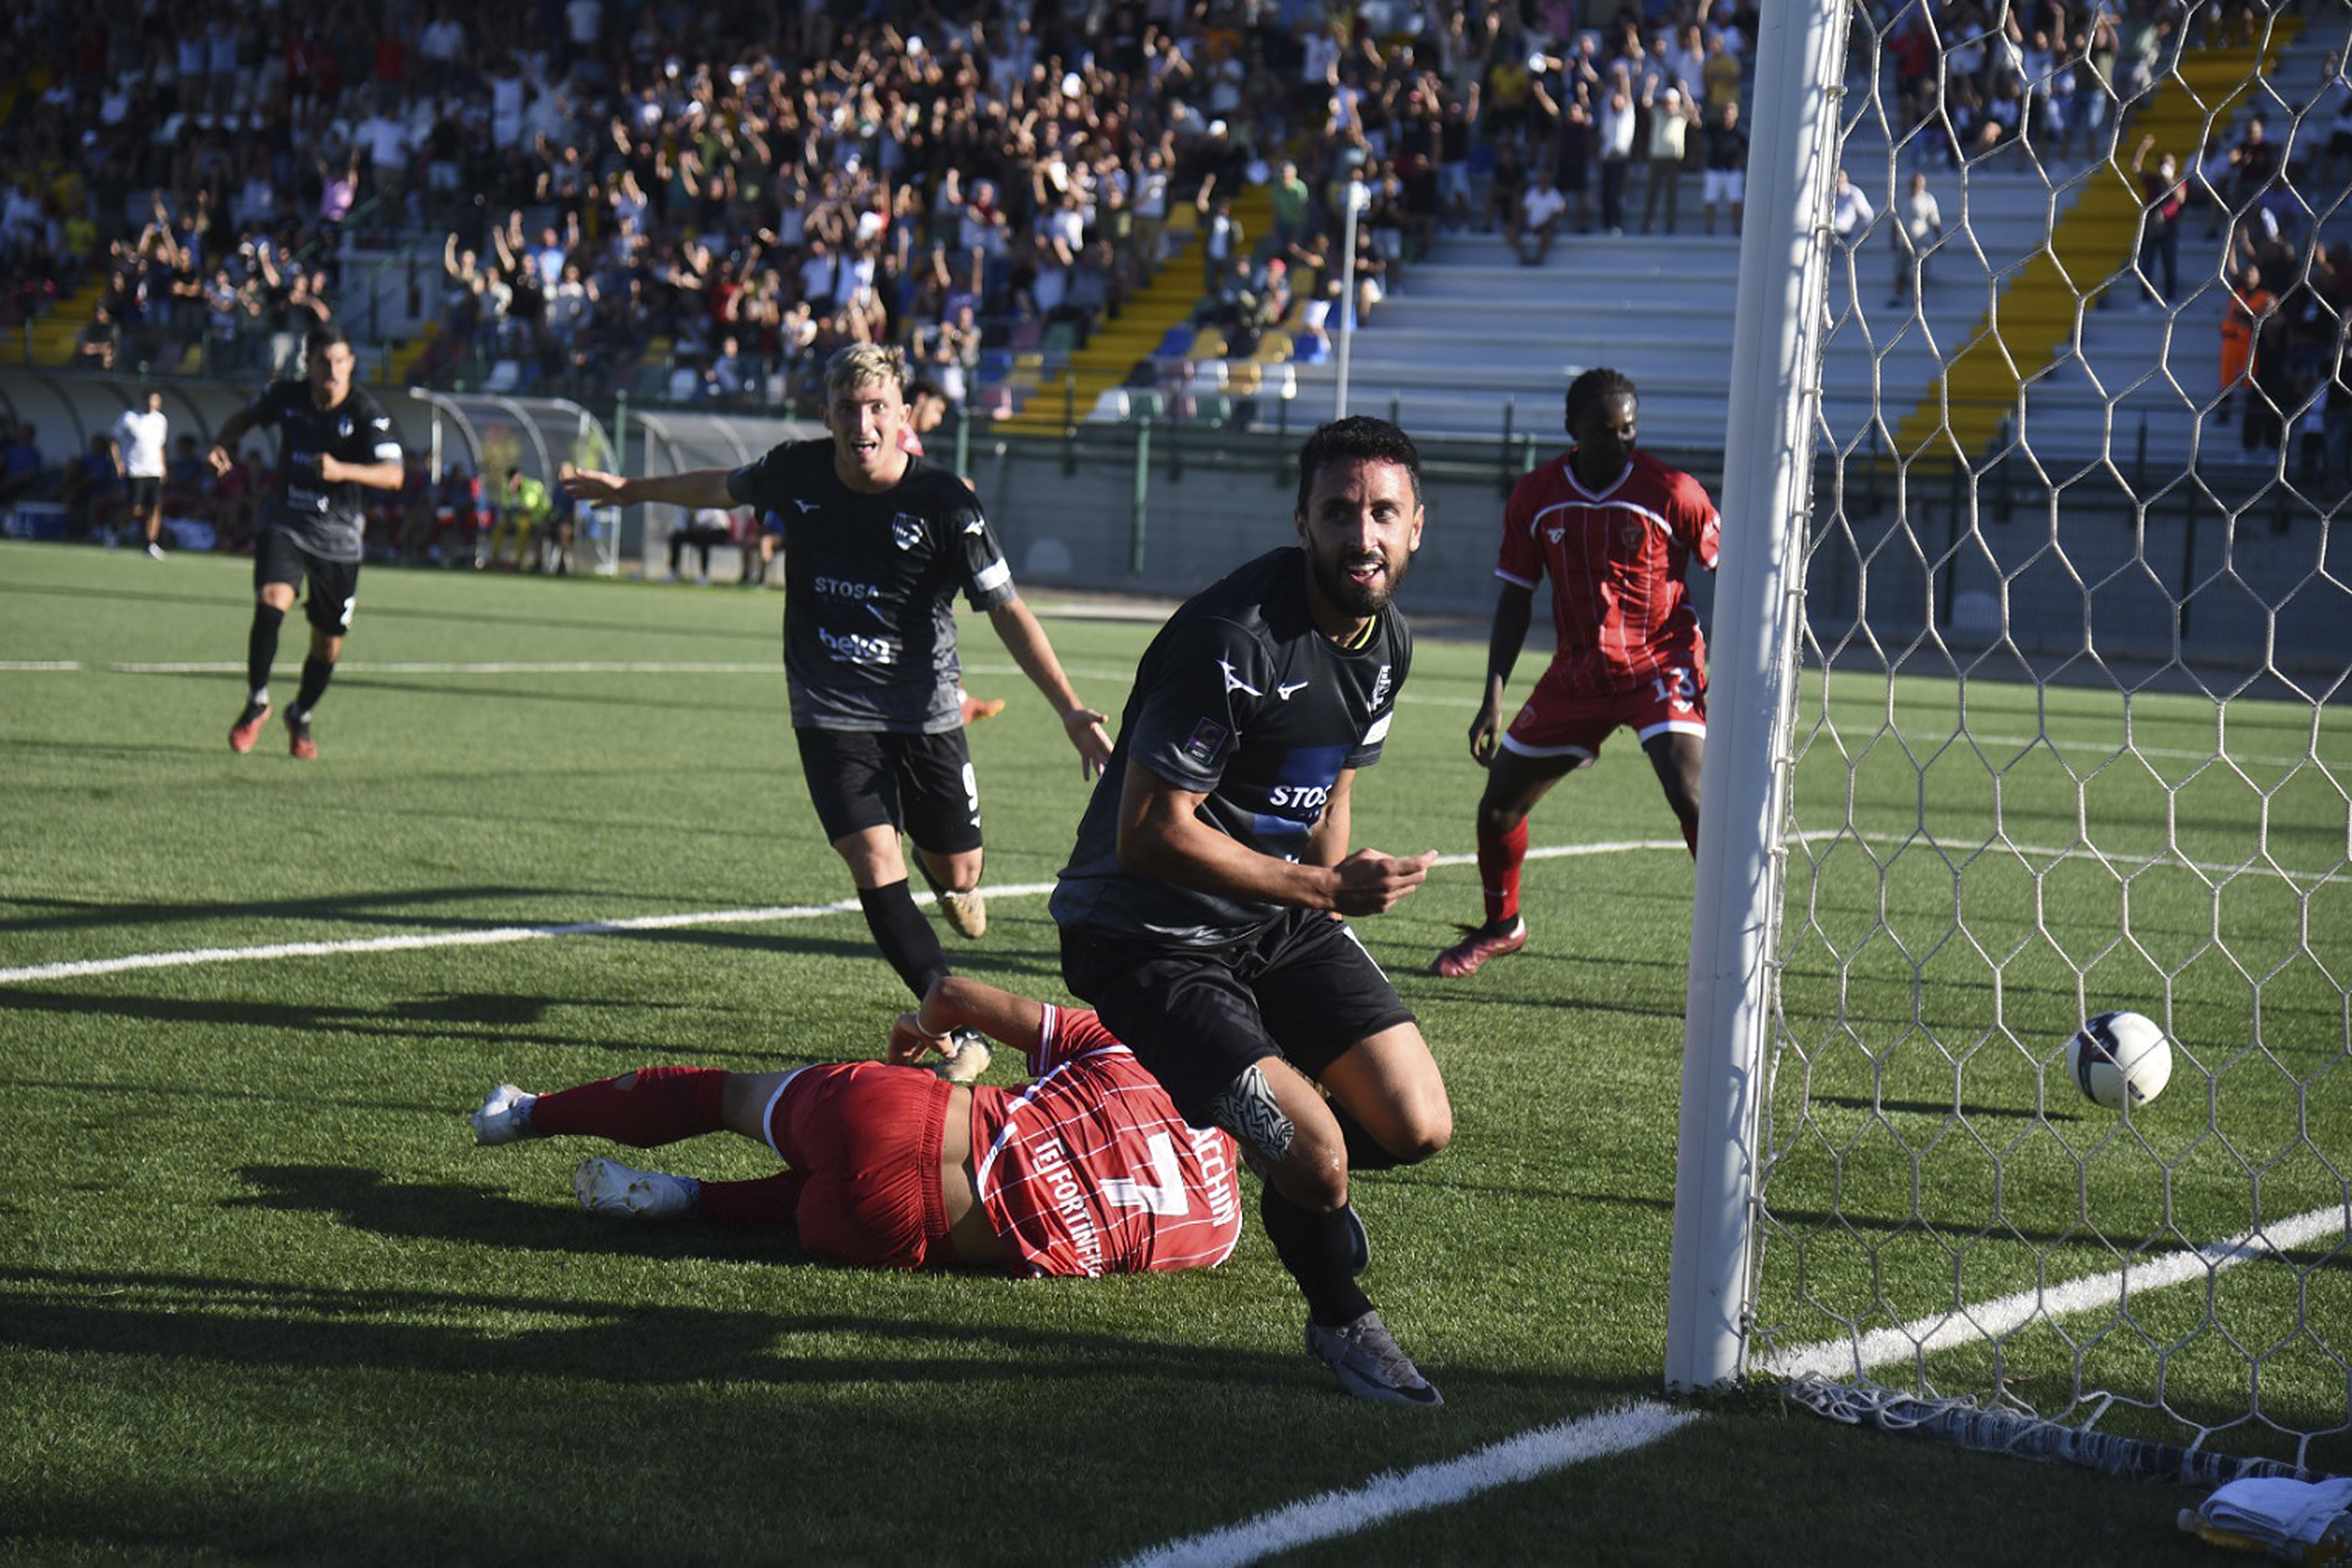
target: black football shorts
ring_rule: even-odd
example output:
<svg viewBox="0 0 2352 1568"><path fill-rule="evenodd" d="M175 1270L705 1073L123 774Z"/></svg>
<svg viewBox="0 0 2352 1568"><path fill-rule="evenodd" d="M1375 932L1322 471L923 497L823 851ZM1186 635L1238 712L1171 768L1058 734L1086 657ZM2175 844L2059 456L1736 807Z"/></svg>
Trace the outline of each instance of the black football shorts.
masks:
<svg viewBox="0 0 2352 1568"><path fill-rule="evenodd" d="M1209 947L1177 946L1070 926L1061 930L1064 978L1161 1083L1190 1124L1211 1126L1215 1104L1236 1077L1256 1061L1277 1054L1312 1079L1360 1041L1415 1018L1346 923L1320 911L1294 910L1244 938Z"/></svg>
<svg viewBox="0 0 2352 1568"><path fill-rule="evenodd" d="M257 591L275 582L299 587L307 580L306 618L310 625L330 637L348 636L361 562L324 559L302 549L289 534L278 529L264 529L255 537L254 583Z"/></svg>
<svg viewBox="0 0 2352 1568"><path fill-rule="evenodd" d="M976 779L962 731L909 734L799 728L795 731L809 793L829 842L878 825L904 831L919 850L944 854L960 853L982 847Z"/></svg>

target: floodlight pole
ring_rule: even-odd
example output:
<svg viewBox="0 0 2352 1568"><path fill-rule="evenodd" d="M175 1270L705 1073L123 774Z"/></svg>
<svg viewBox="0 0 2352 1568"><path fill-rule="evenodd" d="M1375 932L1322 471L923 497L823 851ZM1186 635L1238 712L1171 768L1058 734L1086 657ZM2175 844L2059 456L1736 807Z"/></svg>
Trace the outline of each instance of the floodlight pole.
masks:
<svg viewBox="0 0 2352 1568"><path fill-rule="evenodd" d="M1345 418L1348 411L1351 343L1356 310L1355 270L1359 212L1369 204L1369 192L1359 173L1351 173L1346 189L1345 204L1342 282L1339 346L1336 357L1336 388L1334 419Z"/></svg>
<svg viewBox="0 0 2352 1568"><path fill-rule="evenodd" d="M1815 433L1827 272L1829 193L1834 183L1847 0L1804 0L1766 8L1759 28L1756 101L1727 421L1722 546L1712 631L1710 720L1695 884L1664 1377L1669 1389L1696 1390L1727 1384L1744 1374L1752 1310L1756 1195L1764 1156L1759 1132L1777 984L1774 967L1782 867L1777 830L1784 809Z"/></svg>

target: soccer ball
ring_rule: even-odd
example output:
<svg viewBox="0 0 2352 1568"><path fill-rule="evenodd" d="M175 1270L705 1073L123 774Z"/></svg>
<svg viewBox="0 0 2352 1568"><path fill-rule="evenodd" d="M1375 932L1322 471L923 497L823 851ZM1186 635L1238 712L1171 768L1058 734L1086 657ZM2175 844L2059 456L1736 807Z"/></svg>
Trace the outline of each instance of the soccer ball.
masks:
<svg viewBox="0 0 2352 1568"><path fill-rule="evenodd" d="M2171 1045L2160 1027L2137 1011L2116 1010L2091 1017L2071 1039L2066 1051L2067 1071L2085 1097L2105 1108L2120 1109L2127 1099L2136 1109L2155 1100L2167 1084L2172 1069Z"/></svg>

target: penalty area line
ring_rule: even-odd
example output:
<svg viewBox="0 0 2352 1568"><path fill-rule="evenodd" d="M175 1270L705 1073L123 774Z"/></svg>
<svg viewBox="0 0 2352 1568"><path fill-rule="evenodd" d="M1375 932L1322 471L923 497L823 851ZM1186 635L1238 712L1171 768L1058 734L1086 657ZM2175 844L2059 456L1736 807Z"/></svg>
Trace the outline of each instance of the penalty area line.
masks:
<svg viewBox="0 0 2352 1568"><path fill-rule="evenodd" d="M0 985L224 963L498 945L566 937L609 936L711 925L740 925L811 919L861 913L855 898L814 904L688 913L572 923L519 925L465 931L407 933L370 937L277 943L247 947L212 947L67 961L0 969ZM1651 850L1685 850L1680 841L1531 847L1529 860ZM982 886L988 898L1009 900L1050 894L1053 883ZM1440 856L1439 865L1475 864L1475 854Z"/></svg>
<svg viewBox="0 0 2352 1568"><path fill-rule="evenodd" d="M1127 1559L1120 1568L1239 1568L1272 1554L1345 1536L1399 1517L1451 1505L1499 1487L1520 1484L1586 1461L1623 1454L1656 1442L1698 1418L1695 1412L1676 1410L1656 1401L1638 1400L1604 1411L1527 1432L1452 1460L1375 1475L1357 1488L1323 1493L1221 1529L1170 1542Z"/></svg>

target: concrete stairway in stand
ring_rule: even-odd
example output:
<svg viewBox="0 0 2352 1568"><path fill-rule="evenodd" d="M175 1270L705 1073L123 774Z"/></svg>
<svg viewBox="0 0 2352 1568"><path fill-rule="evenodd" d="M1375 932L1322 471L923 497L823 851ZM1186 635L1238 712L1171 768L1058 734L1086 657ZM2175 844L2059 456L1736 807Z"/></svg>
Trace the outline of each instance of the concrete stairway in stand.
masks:
<svg viewBox="0 0 2352 1568"><path fill-rule="evenodd" d="M1162 264L1148 284L1129 297L1117 318L1097 323L1084 347L1071 350L1058 365L1050 358L1039 367L1037 385L1022 404L992 426L999 431L1058 436L1067 425L1086 421L1102 392L1126 385L1139 364L1151 357L1171 329L1188 321L1204 293L1195 233L1189 243ZM1244 186L1233 206L1252 245L1272 233L1272 209L1269 185Z"/></svg>

